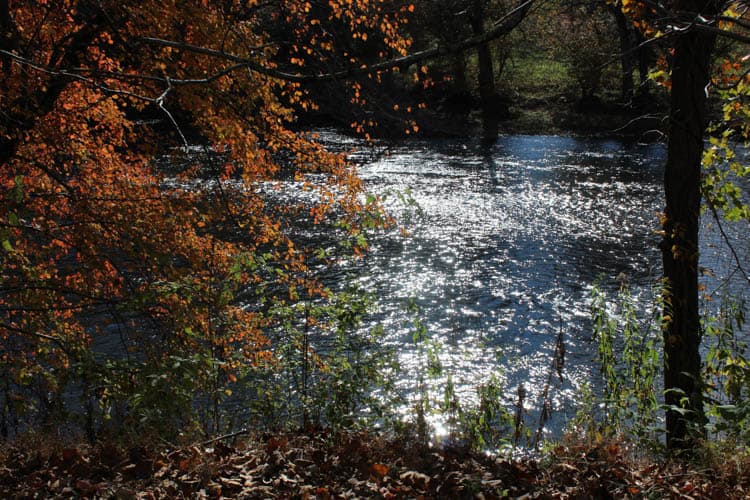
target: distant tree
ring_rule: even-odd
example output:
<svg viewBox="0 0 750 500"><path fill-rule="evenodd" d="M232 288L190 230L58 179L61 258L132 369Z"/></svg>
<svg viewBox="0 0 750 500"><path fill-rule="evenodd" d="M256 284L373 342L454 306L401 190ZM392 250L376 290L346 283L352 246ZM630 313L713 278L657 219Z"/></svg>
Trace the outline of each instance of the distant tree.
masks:
<svg viewBox="0 0 750 500"><path fill-rule="evenodd" d="M601 87L605 73L618 52L616 41L617 28L613 18L607 10L605 5L598 1L560 5L559 11L554 14L558 19L553 32L549 33L558 57L568 63L572 77L577 81L581 92L581 102L586 103L593 102ZM632 88L632 69L629 83Z"/></svg>
<svg viewBox="0 0 750 500"><path fill-rule="evenodd" d="M501 72L510 51L507 35L523 20L530 10L531 2L522 2L515 6L506 1L476 0L449 1L443 0L430 0L419 4L416 30L412 27L417 43L429 44L435 42L449 48L469 38L480 39L491 33L497 26L498 19L502 20L508 27L502 35L487 36L486 39L472 45L477 65L475 93L478 97L486 134L493 138L497 133L497 123L503 112L500 106L496 86L496 78ZM469 92L469 85L466 74L467 50L454 50L449 54L450 64L450 71L454 80L454 88L457 94ZM503 16L510 12L515 12L509 24Z"/></svg>
<svg viewBox="0 0 750 500"><path fill-rule="evenodd" d="M496 75L496 67L502 69L510 52L507 37L502 40L505 45L493 55L492 46L488 43L477 45L478 81L478 90L482 112L482 118L485 137L491 140L498 135L498 121L505 112L498 98L495 79ZM469 10L469 17L473 32L475 36L482 36L487 28L485 24L488 18L492 18L488 12L507 11L509 7L506 2L487 2L483 0L472 0ZM496 60L499 64L495 64Z"/></svg>
<svg viewBox="0 0 750 500"><path fill-rule="evenodd" d="M457 43L471 36L472 32L467 18L468 14L468 1L434 0L427 0L417 4L415 17L408 30L414 41L415 47L424 47L438 43L447 46ZM467 94L470 90L467 74L467 55L465 51L459 51L446 56L447 64L441 64L443 61L431 61L431 65L445 65L451 80L451 93L458 95Z"/></svg>
<svg viewBox="0 0 750 500"><path fill-rule="evenodd" d="M632 103L637 96L644 96L649 94L649 72L655 61L655 52L652 44L645 44L642 32L632 23L630 18L623 11L621 1L595 0L600 6L604 6L614 19L619 45L619 53L621 73L621 99L624 104ZM638 88L634 84L634 71L638 69Z"/></svg>

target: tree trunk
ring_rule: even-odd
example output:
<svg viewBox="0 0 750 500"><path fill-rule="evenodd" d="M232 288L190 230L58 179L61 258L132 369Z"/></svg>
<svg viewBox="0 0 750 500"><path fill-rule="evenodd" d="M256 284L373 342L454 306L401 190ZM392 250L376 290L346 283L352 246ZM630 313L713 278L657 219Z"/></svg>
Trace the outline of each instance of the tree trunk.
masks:
<svg viewBox="0 0 750 500"><path fill-rule="evenodd" d="M650 93L649 82L649 71L656 58L651 47L643 44L645 40L640 32L636 30L636 38L635 42L638 49L636 54L639 77L639 94L643 96L648 96Z"/></svg>
<svg viewBox="0 0 750 500"><path fill-rule="evenodd" d="M14 34L12 18L10 14L10 9L8 0L0 0L0 49L10 51L13 47L13 38ZM4 71L8 70L6 64L10 64L10 58L3 56L3 61Z"/></svg>
<svg viewBox="0 0 750 500"><path fill-rule="evenodd" d="M451 58L452 64L452 72L454 79L454 85L455 93L461 94L465 94L468 90L466 75L466 63L463 51L458 53L453 54Z"/></svg>
<svg viewBox="0 0 750 500"><path fill-rule="evenodd" d="M621 79L621 98L624 104L632 101L634 95L633 72L635 68L634 58L632 53L633 47L633 35L630 28L630 23L625 15L619 7L611 6L611 10L615 18L620 45Z"/></svg>
<svg viewBox="0 0 750 500"><path fill-rule="evenodd" d="M492 56L490 48L487 43L478 46L477 50L479 70L478 83L480 97L483 107L490 107L495 94L494 72Z"/></svg>
<svg viewBox="0 0 750 500"><path fill-rule="evenodd" d="M488 41L477 46L478 68L478 86L480 98L485 139L496 139L498 132L498 119L496 115L494 107L496 99L492 53ZM473 33L477 36L484 34L484 20L485 14L483 0L474 0L472 6L472 11L470 17Z"/></svg>
<svg viewBox="0 0 750 500"><path fill-rule="evenodd" d="M664 362L665 402L668 407L683 408L687 413L669 409L666 414L667 445L670 449L683 450L691 446L690 427L695 426L701 427L705 421L702 396L701 361L699 350L701 335L698 294L698 239L703 141L706 124L706 87L709 81L710 60L715 40L715 35L689 30L675 38L672 79L670 123L665 180L666 205L663 226L664 234L662 244L664 275L666 279L664 337ZM706 5L715 9L715 2L682 1L681 10L698 13ZM700 12L710 17L714 12Z"/></svg>

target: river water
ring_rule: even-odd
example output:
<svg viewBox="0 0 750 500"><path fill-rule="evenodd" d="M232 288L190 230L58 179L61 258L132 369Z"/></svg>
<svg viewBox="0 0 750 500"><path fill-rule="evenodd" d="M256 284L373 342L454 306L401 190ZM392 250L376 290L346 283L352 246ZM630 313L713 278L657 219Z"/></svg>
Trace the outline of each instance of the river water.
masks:
<svg viewBox="0 0 750 500"><path fill-rule="evenodd" d="M591 291L597 281L603 289L614 293L625 280L646 311L662 269L657 245L658 213L663 207L662 180L665 151L663 145L563 136L502 136L491 146L472 139L414 139L404 142L366 144L331 131L322 131L320 141L337 150L354 150L351 156L370 192L387 196L386 205L411 236L405 237L395 230L372 236L369 255L350 272L359 285L377 294L377 308L364 327L383 324L387 344L396 348L405 372L399 383L404 391L415 393L418 379L426 371L419 347L412 342L414 314L405 312L405 304L415 302L442 365L441 375L428 379L431 397L441 401L449 375L461 399L468 405L475 396L475 387L496 374L503 382L507 405L512 406L519 384L524 385L526 419L533 427L547 382L554 417L547 426L553 434L575 413L583 383L596 385L597 373L590 315ZM718 276L705 285L719 289L719 279L733 264L713 225L708 220L703 226L703 265L709 264ZM562 380L550 369L559 335L566 349ZM737 249L747 263L750 252L746 236ZM395 193L405 193L412 203L404 203ZM441 433L441 418L435 418L436 432Z"/></svg>
<svg viewBox="0 0 750 500"><path fill-rule="evenodd" d="M332 130L319 130L319 141L331 150L348 152L369 192L382 196L399 226L369 235L370 250L364 258L323 272L322 278L334 289L353 283L375 295L375 308L361 327L363 332L382 324L385 345L397 353L402 369L398 374L397 391L412 401L402 409L411 416L422 378L435 408L443 399L450 379L463 407L476 403L476 388L495 376L501 383L506 407L513 409L519 387L524 387L524 422L535 431L546 387L552 416L545 426L548 436L555 436L578 411L583 385L599 386L590 312L593 285L613 294L626 282L646 321L661 272L661 260L657 245L658 213L663 207L662 182L665 151L663 145L565 136L501 136L492 146L473 139L416 139L367 143ZM750 247L746 224L722 223L721 227L708 214L703 217L701 233L701 265L711 271L701 278L713 306L727 293L746 297L750 284L736 269L737 260L748 270ZM270 200L310 202L310 194L290 179L285 190L275 182L266 189ZM123 350L116 323L106 329L111 333L97 338L94 352L118 356ZM329 243L331 237L305 220L292 225L298 236L314 245ZM241 419L255 420L248 402L256 393L239 391L228 403ZM428 377L424 352L428 344L443 369ZM445 414L430 414L430 422L437 437L447 432ZM565 348L565 362L559 374L551 365L560 339ZM415 318L426 327L429 341L416 344L413 339ZM66 397L71 408L80 408L80 389L72 389ZM746 202L750 201L750 179L741 184ZM720 228L733 242L734 254L722 239Z"/></svg>

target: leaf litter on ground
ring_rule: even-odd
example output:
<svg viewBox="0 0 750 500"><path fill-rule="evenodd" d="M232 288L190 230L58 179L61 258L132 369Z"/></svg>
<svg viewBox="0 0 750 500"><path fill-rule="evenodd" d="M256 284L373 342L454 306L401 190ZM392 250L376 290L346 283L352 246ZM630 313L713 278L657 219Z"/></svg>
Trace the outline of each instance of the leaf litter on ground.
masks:
<svg viewBox="0 0 750 500"><path fill-rule="evenodd" d="M562 444L535 458L512 459L474 451L457 446L432 447L410 439L385 437L365 432L332 433L319 431L293 434L259 434L170 449L138 446L125 450L112 445L80 446L46 450L7 443L0 453L0 498L101 498L134 499L197 498L289 498L312 499L365 498L431 499L444 498L560 498L747 498L750 493L750 460L739 456L700 466L694 463L637 459L625 445L616 443L584 444Z"/></svg>

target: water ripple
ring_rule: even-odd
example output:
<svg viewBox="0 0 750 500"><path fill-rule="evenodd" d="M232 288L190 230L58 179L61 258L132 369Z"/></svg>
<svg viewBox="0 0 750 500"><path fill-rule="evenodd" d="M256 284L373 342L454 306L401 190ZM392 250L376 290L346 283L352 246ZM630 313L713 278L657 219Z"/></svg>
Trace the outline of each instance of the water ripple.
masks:
<svg viewBox="0 0 750 500"><path fill-rule="evenodd" d="M377 291L379 311L370 321L384 324L388 344L398 347L407 375L401 382L403 390L416 391L417 374L424 372L418 347L411 343L411 325L402 306L411 298L420 306L420 317L440 351L443 375L432 381L433 396L439 401L449 372L461 398L474 399L473 388L486 381L491 373L501 374L510 404L520 383L528 390L527 408L531 421L540 405L541 392L548 379L558 332L563 332L567 356L563 382L554 384L552 404L561 416L571 417L581 384L592 379L595 357L589 313L591 287L598 280L608 289L616 290L624 273L633 288L633 295L646 301L660 273L660 258L657 248L657 214L662 208L663 147L616 141L547 136L507 136L489 148L471 140L425 140L402 143L380 143L370 150L360 142L359 170L369 190L380 194L409 191L420 210L392 202L389 207L413 235L405 239L396 231L375 238L365 264L360 270L359 283ZM353 147L352 140L342 141L336 133L324 132L321 139L330 146ZM564 417L549 427L558 430Z"/></svg>

